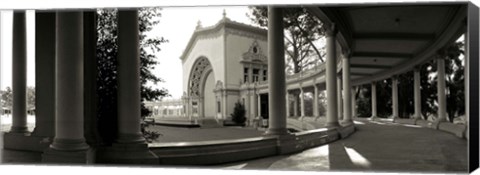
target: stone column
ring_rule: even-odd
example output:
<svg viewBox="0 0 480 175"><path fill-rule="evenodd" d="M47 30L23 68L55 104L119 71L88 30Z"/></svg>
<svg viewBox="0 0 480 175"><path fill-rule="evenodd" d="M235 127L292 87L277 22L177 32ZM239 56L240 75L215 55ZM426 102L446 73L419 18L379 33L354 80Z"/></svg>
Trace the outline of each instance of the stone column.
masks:
<svg viewBox="0 0 480 175"><path fill-rule="evenodd" d="M356 118L357 116L356 98L356 91L355 89L357 88L353 87L351 89L351 95L352 93L351 98L352 96L351 100L352 114L352 118Z"/></svg>
<svg viewBox="0 0 480 175"><path fill-rule="evenodd" d="M337 69L336 62L336 36L337 32L333 23L331 27L327 29L326 34L326 80L327 102L327 114L326 127L338 127L339 125L338 119L337 102L337 87L336 78L337 74L336 67Z"/></svg>
<svg viewBox="0 0 480 175"><path fill-rule="evenodd" d="M376 118L377 118L377 106L376 89L376 82L372 82L371 85L371 106L372 104L371 110L372 114L371 118L372 120Z"/></svg>
<svg viewBox="0 0 480 175"><path fill-rule="evenodd" d="M259 92L257 95L257 115L261 120L261 95Z"/></svg>
<svg viewBox="0 0 480 175"><path fill-rule="evenodd" d="M344 116L343 115L343 106L342 102L343 104L342 89L342 78L341 76L337 76L337 103L338 117L339 121L342 121Z"/></svg>
<svg viewBox="0 0 480 175"><path fill-rule="evenodd" d="M13 133L28 133L27 122L27 97L26 93L27 89L26 84L27 78L27 74L26 39L26 19L25 11L14 11L13 16L13 22L12 63L12 87L13 95L12 118L12 124L10 132Z"/></svg>
<svg viewBox="0 0 480 175"><path fill-rule="evenodd" d="M53 12L36 12L35 15L35 74L35 92L36 90L35 99L36 103L35 120L35 129L31 135L53 137L55 133L55 80L55 32L56 34L55 26L56 14Z"/></svg>
<svg viewBox="0 0 480 175"><path fill-rule="evenodd" d="M270 6L268 8L268 16L269 20L268 27L268 64L269 96L269 103L268 107L269 113L269 127L265 134L274 135L284 135L288 133L286 128L285 99L286 88L285 77L285 63L284 54L283 13L283 9Z"/></svg>
<svg viewBox="0 0 480 175"><path fill-rule="evenodd" d="M142 164L158 164L158 158L154 153L150 152L141 131L141 120L140 105L141 101L140 92L140 63L139 30L138 13L137 9L123 9L118 11L118 60L117 64L118 76L117 104L118 122L118 135L115 142L109 150L98 154L102 154L100 163L131 164L131 163Z"/></svg>
<svg viewBox="0 0 480 175"><path fill-rule="evenodd" d="M344 98L343 102L344 112L343 118L344 117L343 123L345 124L349 124L353 123L352 118L352 104L353 104L351 100L351 91L350 72L350 64L349 51L344 51L344 53L342 63L343 68L342 69L343 77L342 75L343 83L343 94Z"/></svg>
<svg viewBox="0 0 480 175"><path fill-rule="evenodd" d="M420 69L419 67L415 67L414 70L414 108L414 116L415 120L422 119L421 108L421 91L420 73Z"/></svg>
<svg viewBox="0 0 480 175"><path fill-rule="evenodd" d="M118 94L118 130L119 128L117 142L120 143L144 143L145 141L140 130L140 70L139 47L139 33L138 14L137 10L119 10L118 15Z"/></svg>
<svg viewBox="0 0 480 175"><path fill-rule="evenodd" d="M290 117L290 108L289 95L288 90L285 96L286 98L286 114L287 118Z"/></svg>
<svg viewBox="0 0 480 175"><path fill-rule="evenodd" d="M447 117L446 110L446 95L445 70L445 61L443 57L444 56L437 56L437 93L438 109L437 113L438 117L435 122L435 126L438 130L438 126L440 122L444 122L447 121L446 118Z"/></svg>
<svg viewBox="0 0 480 175"><path fill-rule="evenodd" d="M254 120L258 115L256 114L257 110L257 105L256 103L257 99L255 90L253 90L251 95L252 97L250 99L250 114L252 123L252 125Z"/></svg>
<svg viewBox="0 0 480 175"><path fill-rule="evenodd" d="M96 9L93 10L85 11L83 15L84 15L84 77L84 112L85 134L84 134L88 144L92 146L100 144L101 140L100 135L98 132L97 112L98 108L97 78L97 57L96 53L97 35L97 15Z"/></svg>
<svg viewBox="0 0 480 175"><path fill-rule="evenodd" d="M318 101L318 94L319 96L318 88L315 84L313 87L314 87L314 91L313 104L313 114L315 118L318 118L319 116Z"/></svg>
<svg viewBox="0 0 480 175"><path fill-rule="evenodd" d="M305 105L304 96L304 92L302 87L300 87L300 108L301 116L300 116L301 118L305 117Z"/></svg>
<svg viewBox="0 0 480 175"><path fill-rule="evenodd" d="M399 114L398 97L398 78L396 75L392 77L392 108L393 112L392 113L392 117L394 120L398 118L399 118Z"/></svg>
<svg viewBox="0 0 480 175"><path fill-rule="evenodd" d="M296 117L300 116L298 114L298 104L299 96L295 93L293 94L294 98L294 100L293 104L294 102L293 111L293 115Z"/></svg>
<svg viewBox="0 0 480 175"><path fill-rule="evenodd" d="M83 12L73 11L66 12L58 11L56 22L56 76L56 96L55 105L56 109L55 136L53 143L50 146L51 149L46 150L42 158L46 162L53 162L66 163L70 162L81 163L89 163L92 159L91 155L86 151L90 148L86 143L84 136L84 110L83 75L84 55L83 51L84 46L83 39Z"/></svg>

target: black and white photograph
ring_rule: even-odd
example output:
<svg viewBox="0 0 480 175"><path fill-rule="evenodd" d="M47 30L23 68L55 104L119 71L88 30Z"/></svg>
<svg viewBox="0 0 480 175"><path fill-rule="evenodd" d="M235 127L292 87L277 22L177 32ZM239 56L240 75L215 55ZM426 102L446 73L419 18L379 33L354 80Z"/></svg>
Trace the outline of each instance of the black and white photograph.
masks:
<svg viewBox="0 0 480 175"><path fill-rule="evenodd" d="M56 4L39 5L19 4L0 8L0 169L17 174L31 168L30 174L40 171L86 174L138 174L192 173L209 174L240 173L244 174L313 173L398 173L469 174L479 168L479 3L471 1L345 2L304 1L279 3L246 1L227 4L222 2L179 4L162 2L117 4L113 2L106 4Z"/></svg>

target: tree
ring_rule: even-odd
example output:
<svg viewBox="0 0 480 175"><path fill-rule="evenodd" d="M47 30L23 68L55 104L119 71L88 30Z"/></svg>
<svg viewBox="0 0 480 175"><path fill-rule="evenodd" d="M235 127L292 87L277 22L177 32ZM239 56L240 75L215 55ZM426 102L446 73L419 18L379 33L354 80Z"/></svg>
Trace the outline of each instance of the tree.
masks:
<svg viewBox="0 0 480 175"><path fill-rule="evenodd" d="M284 16L283 16L285 32L285 48L287 64L286 67L288 72L297 73L307 68L314 66L318 61L323 62L323 58L326 54L324 46L318 47L320 39L324 37L324 30L322 27L322 22L307 12L304 8L297 7L295 8L284 8ZM268 26L268 11L267 7L249 7L251 12L250 19L255 23L263 27Z"/></svg>
<svg viewBox="0 0 480 175"><path fill-rule="evenodd" d="M9 109L11 109L13 105L13 96L12 89L10 87L6 87L6 89L1 91L0 90L1 94L1 101L2 107Z"/></svg>
<svg viewBox="0 0 480 175"><path fill-rule="evenodd" d="M116 64L118 47L117 42L117 10L111 9L97 10L98 17L97 22L97 32L98 36L97 45L97 66L98 70L97 83L97 91L99 98L98 112L99 132L105 144L109 145L115 140L117 128L117 68ZM159 18L161 17L160 8L144 8L139 10L140 54L140 62L141 104L141 114L142 120L151 113L145 106L143 102L148 101L157 100L168 95L168 91L163 88L159 90L147 85L148 82L156 83L164 81L160 78L155 76L151 71L158 62L154 53L160 51L160 45L168 41L162 37L150 37L147 33L153 29L153 27L159 23ZM145 125L141 125L144 135L153 135L144 129Z"/></svg>
<svg viewBox="0 0 480 175"><path fill-rule="evenodd" d="M11 88L7 86L5 90L0 90L1 97L1 101L2 107L4 107L8 109L12 109L13 103L13 92ZM35 108L35 87L27 87L27 110Z"/></svg>
<svg viewBox="0 0 480 175"><path fill-rule="evenodd" d="M239 102L236 102L235 105L233 113L231 114L232 120L233 121L237 124L239 124L244 125L246 120L245 113L246 115L246 111L245 108L243 104Z"/></svg>

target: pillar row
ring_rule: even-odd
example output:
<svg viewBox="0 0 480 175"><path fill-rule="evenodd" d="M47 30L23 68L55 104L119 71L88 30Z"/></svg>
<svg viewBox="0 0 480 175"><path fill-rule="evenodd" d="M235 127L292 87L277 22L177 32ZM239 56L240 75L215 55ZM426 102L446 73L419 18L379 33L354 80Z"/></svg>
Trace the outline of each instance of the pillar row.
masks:
<svg viewBox="0 0 480 175"><path fill-rule="evenodd" d="M13 22L12 63L12 85L13 95L12 118L12 124L10 132L13 133L28 133L27 122L27 97L26 93L27 69L26 46L26 19L25 11L14 11L13 18Z"/></svg>

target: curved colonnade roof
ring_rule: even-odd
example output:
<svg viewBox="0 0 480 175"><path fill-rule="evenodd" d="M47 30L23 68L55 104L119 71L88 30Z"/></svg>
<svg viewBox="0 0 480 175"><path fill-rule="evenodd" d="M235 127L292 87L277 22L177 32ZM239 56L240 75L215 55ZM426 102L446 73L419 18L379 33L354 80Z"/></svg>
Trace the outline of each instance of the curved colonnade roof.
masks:
<svg viewBox="0 0 480 175"><path fill-rule="evenodd" d="M466 31L467 3L439 3L437 4L377 4L321 7L307 6L308 11L323 21L326 27L336 26L338 31L337 39L343 49L348 49L351 61L351 71L352 85L358 85L380 80L386 79L394 75L400 74L411 70L416 66L424 63L435 56L438 51L449 44L453 42Z"/></svg>

